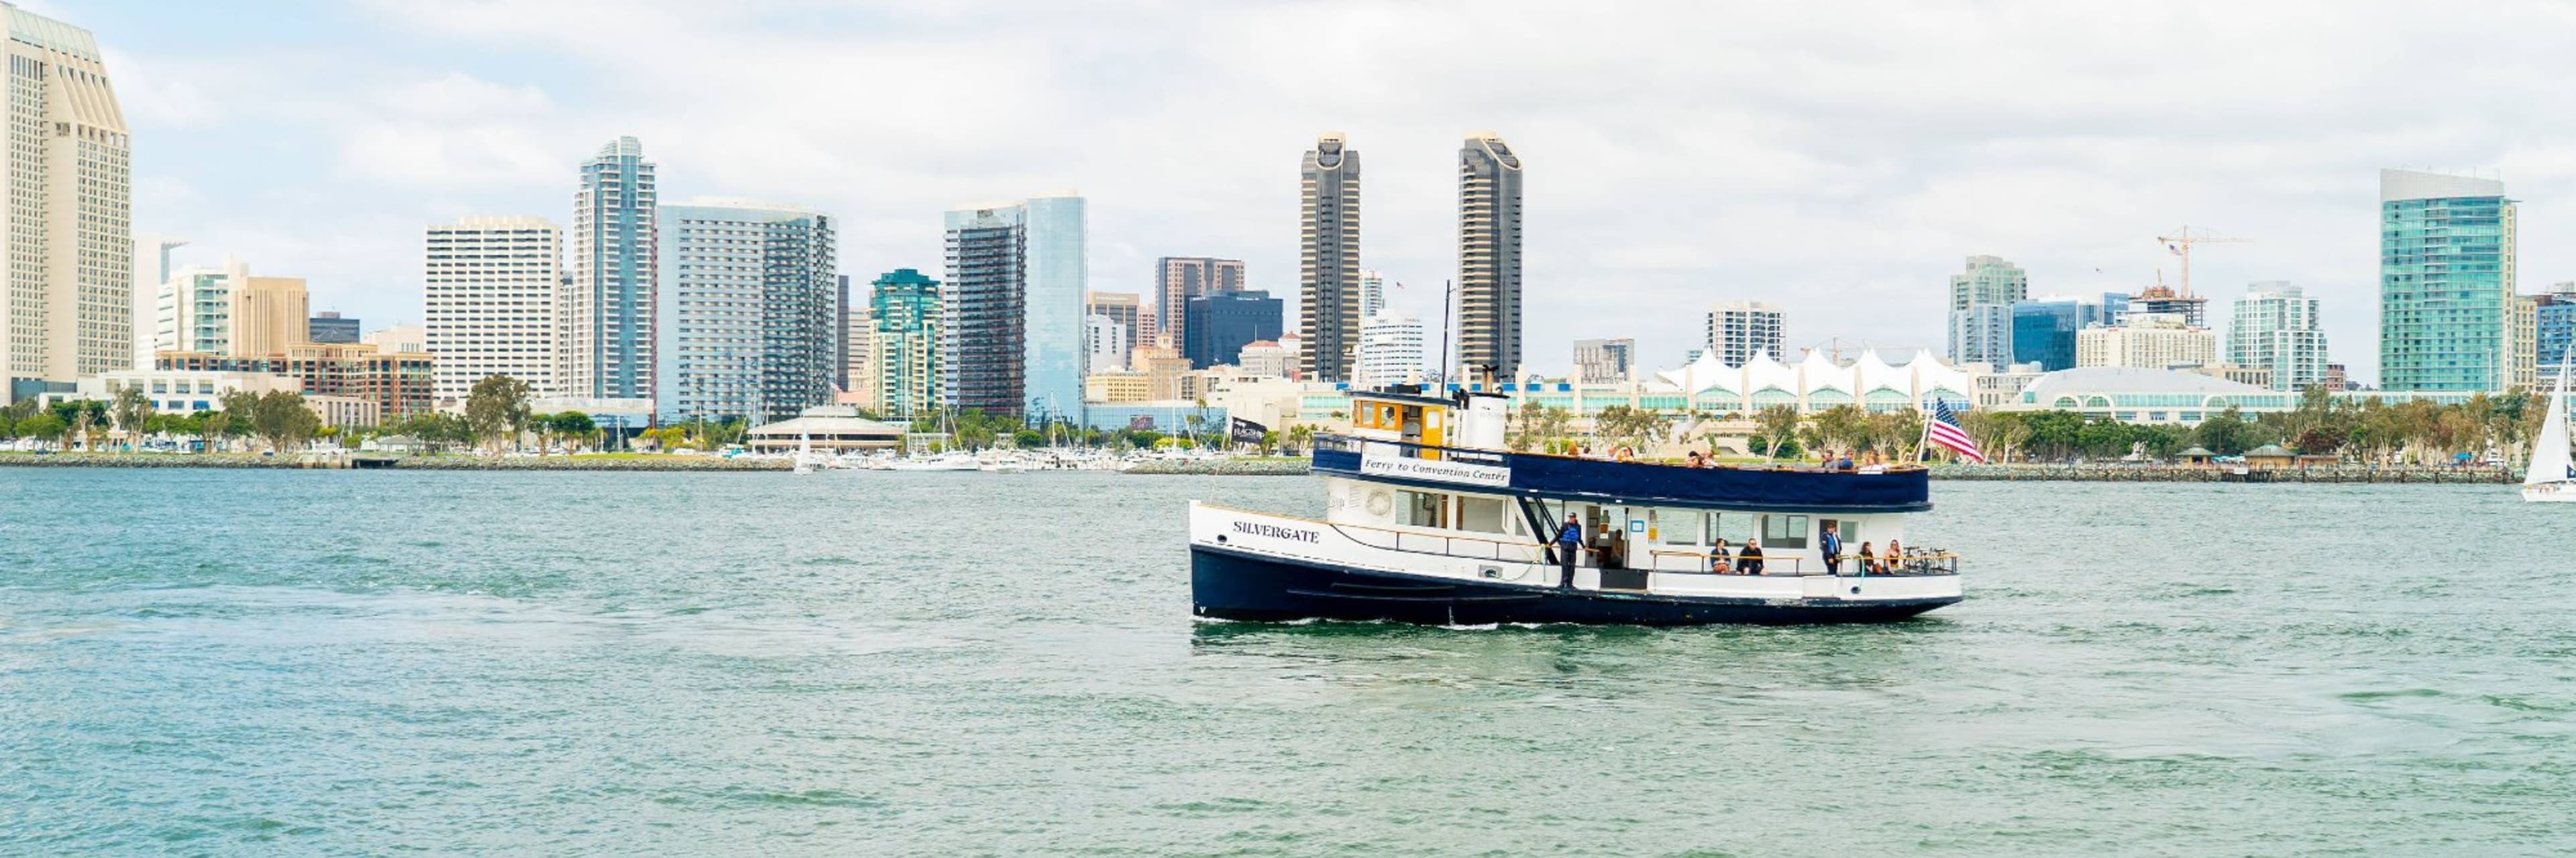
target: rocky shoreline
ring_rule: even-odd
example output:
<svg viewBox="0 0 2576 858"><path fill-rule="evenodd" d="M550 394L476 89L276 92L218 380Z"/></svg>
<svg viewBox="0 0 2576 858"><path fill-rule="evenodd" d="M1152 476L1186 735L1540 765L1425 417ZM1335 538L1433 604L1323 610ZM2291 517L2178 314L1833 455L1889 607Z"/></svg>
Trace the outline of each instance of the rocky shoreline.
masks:
<svg viewBox="0 0 2576 858"><path fill-rule="evenodd" d="M2164 482L2339 483L2392 484L2509 484L2519 482L2519 475L2505 469L2407 466L2391 467L2344 465L2238 468L2230 466L2156 466L2017 464L2009 465L1939 465L1930 470L1934 479L1973 481Z"/></svg>
<svg viewBox="0 0 2576 858"><path fill-rule="evenodd" d="M154 454L69 452L44 454L0 454L0 467L206 468L227 469L372 469L468 471L637 471L660 472L750 472L791 470L793 463L782 459L725 458L712 456L592 457L580 456L518 457L481 457L456 455L358 454L295 454L271 456L245 453Z"/></svg>
<svg viewBox="0 0 2576 858"><path fill-rule="evenodd" d="M1301 458L1267 458L1263 459L1226 459L1141 462L1127 469L1122 473L1136 475L1212 475L1235 476L1303 476L1310 472L1309 460Z"/></svg>

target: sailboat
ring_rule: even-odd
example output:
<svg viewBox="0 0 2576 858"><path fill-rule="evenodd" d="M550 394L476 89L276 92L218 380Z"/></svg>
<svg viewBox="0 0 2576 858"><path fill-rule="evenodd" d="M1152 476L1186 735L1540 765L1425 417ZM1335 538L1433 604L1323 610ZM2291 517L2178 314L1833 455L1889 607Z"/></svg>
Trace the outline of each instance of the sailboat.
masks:
<svg viewBox="0 0 2576 858"><path fill-rule="evenodd" d="M799 448L793 461L793 472L797 474L814 474L822 462L813 450L809 433L799 433Z"/></svg>
<svg viewBox="0 0 2576 858"><path fill-rule="evenodd" d="M2568 366L2568 356L2562 356L2556 385L2547 405L2548 410L2529 462L2522 491L2525 501L2576 503L2576 461L2571 461L2569 419L2569 377L2576 368ZM2576 356L2576 347L2571 347L2570 354Z"/></svg>

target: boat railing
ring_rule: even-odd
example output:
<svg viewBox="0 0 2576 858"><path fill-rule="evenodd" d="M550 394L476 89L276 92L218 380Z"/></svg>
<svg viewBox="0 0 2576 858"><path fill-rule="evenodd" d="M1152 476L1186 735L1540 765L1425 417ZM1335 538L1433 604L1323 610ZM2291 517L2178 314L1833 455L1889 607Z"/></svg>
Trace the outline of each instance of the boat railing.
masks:
<svg viewBox="0 0 2576 858"><path fill-rule="evenodd" d="M1957 576L1959 555L1944 551L1909 551L1900 556L1872 558L1865 563L1857 555L1847 554L1841 559L1839 575L1843 577L1887 576ZM1649 552L1650 571L1668 573L1722 575L1744 573L1712 571L1710 562L1714 555L1708 552L1658 549ZM1820 557L1803 553L1796 555L1765 555L1763 575L1804 576L1835 576ZM1731 551L1729 560L1741 562Z"/></svg>
<svg viewBox="0 0 2576 858"><path fill-rule="evenodd" d="M1363 452L1373 446L1407 457L1435 457L1421 455L1427 452L1441 458L1508 464L1515 459L1549 459L1590 461L1683 468L1691 467L1682 461L1628 459L1531 451L1512 451L1425 444L1411 441L1333 434L1317 434L1312 441L1309 449L1353 453ZM1712 463L1701 467L1708 469L1833 474L1881 474L1925 471L1924 466L1907 463L1880 464L1847 468L1830 468L1818 464L1782 461L1759 463Z"/></svg>

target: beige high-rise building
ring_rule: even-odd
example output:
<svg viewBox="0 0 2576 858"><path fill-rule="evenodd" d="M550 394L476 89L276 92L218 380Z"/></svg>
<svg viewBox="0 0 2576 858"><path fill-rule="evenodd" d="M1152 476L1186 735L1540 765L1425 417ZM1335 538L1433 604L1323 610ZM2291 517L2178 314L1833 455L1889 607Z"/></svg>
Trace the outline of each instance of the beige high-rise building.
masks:
<svg viewBox="0 0 2576 858"><path fill-rule="evenodd" d="M255 356L283 353L292 345L309 343L309 295L303 278L249 276L228 297L234 333L230 340L230 354L236 356Z"/></svg>
<svg viewBox="0 0 2576 858"><path fill-rule="evenodd" d="M135 362L129 136L95 41L89 31L6 4L0 4L8 19L9 87L8 226L0 232L0 256L7 264L6 293L0 293L0 399L33 392L34 382L71 383L83 376L129 367Z"/></svg>
<svg viewBox="0 0 2576 858"><path fill-rule="evenodd" d="M1478 381L1488 372L1498 382L1516 382L1522 359L1522 161L1496 134L1487 131L1467 137L1460 151L1457 310L1457 377Z"/></svg>
<svg viewBox="0 0 2576 858"><path fill-rule="evenodd" d="M561 286L562 230L543 217L515 217L471 217L426 228L424 267L425 348L435 357L433 395L442 405L464 401L475 383L498 374L526 382L537 397L561 397L557 302Z"/></svg>
<svg viewBox="0 0 2576 858"><path fill-rule="evenodd" d="M1322 381L1340 381L1350 379L1365 317L1360 269L1361 175L1359 156L1339 131L1322 135L1314 148L1305 153L1301 172L1299 336L1302 342L1301 364L1305 378ZM1168 342L1177 348L1181 342L1176 336ZM1158 321L1168 328L1169 318Z"/></svg>
<svg viewBox="0 0 2576 858"><path fill-rule="evenodd" d="M2197 367L2218 363L2219 339L2215 331L2189 326L2184 316L2177 314L2156 314L2131 312L2119 326L2094 325L2078 332L2076 344L2076 366L2081 367L2121 367L2144 368Z"/></svg>

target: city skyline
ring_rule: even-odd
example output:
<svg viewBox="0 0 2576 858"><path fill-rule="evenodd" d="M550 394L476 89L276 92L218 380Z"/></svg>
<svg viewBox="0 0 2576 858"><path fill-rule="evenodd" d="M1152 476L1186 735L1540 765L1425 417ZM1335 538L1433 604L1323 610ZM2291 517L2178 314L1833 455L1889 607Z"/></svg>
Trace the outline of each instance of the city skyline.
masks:
<svg viewBox="0 0 2576 858"><path fill-rule="evenodd" d="M1279 23L1288 10L1189 10L1157 25L1114 10L1089 16L992 10L828 16L795 30L773 16L675 15L646 6L608 28L567 26L578 5L496 8L468 15L392 6L315 7L300 26L234 41L246 25L203 10L109 3L31 6L98 33L137 139L135 232L191 236L180 261L201 264L228 253L293 267L312 282L313 305L382 323L420 320L416 240L422 226L466 216L567 216L561 177L601 140L632 133L646 141L671 193L794 199L846 214L843 273L936 266L938 213L961 202L1072 184L1094 200L1093 290L1139 291L1155 257L1196 252L1247 260L1251 288L1293 292L1295 187L1279 180L1283 156L1338 128L1370 153L1368 266L1410 286L1390 299L1437 325L1437 283L1454 268L1453 155L1460 132L1491 127L1547 169L1529 204L1527 359L1534 370L1561 372L1571 339L1634 335L1647 365L1675 364L1700 334L1688 319L1635 320L1638 309L1756 298L1784 305L1793 348L1827 340L1938 347L1940 330L1922 297L1967 254L2002 255L2030 271L2033 293L2137 292L2173 262L2151 238L2176 223L2206 224L2257 243L2205 250L2194 258L2197 291L2224 300L2255 280L2292 280L2318 299L2339 361L2376 381L2376 282L2369 228L2378 167L2448 163L2499 168L2522 203L2524 290L2576 277L2576 250L2559 238L2576 215L2576 162L2548 142L2570 136L2569 95L2512 70L2563 25L2563 10L2539 4L2502 6L2473 23L2397 6L2369 14L2157 12L2113 35L2065 28L2062 13L2024 7L1945 24L1927 9L1852 10L1854 27L1757 7L1697 11L1639 45L1611 39L1610 28L1540 7L1469 24L1491 76L1530 82L1498 100L1487 77L1442 74L1465 47L1390 51L1406 27L1453 26L1425 10L1351 9L1359 26L1335 42L1344 75L1383 82L1360 92L1288 80L1263 51L1157 56L1154 68L1104 81L1042 27L1074 25L1120 44L1185 27L1222 43ZM988 38L1036 40L1010 67L906 84L883 111L784 109L777 98L700 98L797 69L836 79L969 53ZM757 46L758 60L693 81L616 45L685 31L695 45ZM2441 123L2400 122L2383 111L2389 93L2443 92L2456 106ZM970 122L920 130L905 115L944 115L955 94L999 86ZM2134 67L2187 68L2198 86L2136 87ZM1810 75L1752 75L1790 49ZM1657 51L1664 43L1710 38L1720 50ZM1677 103L1704 117L1659 130ZM2354 50L2391 62L2345 70ZM1108 131L1121 146L1066 145ZM1201 92L1252 92L1203 104Z"/></svg>

